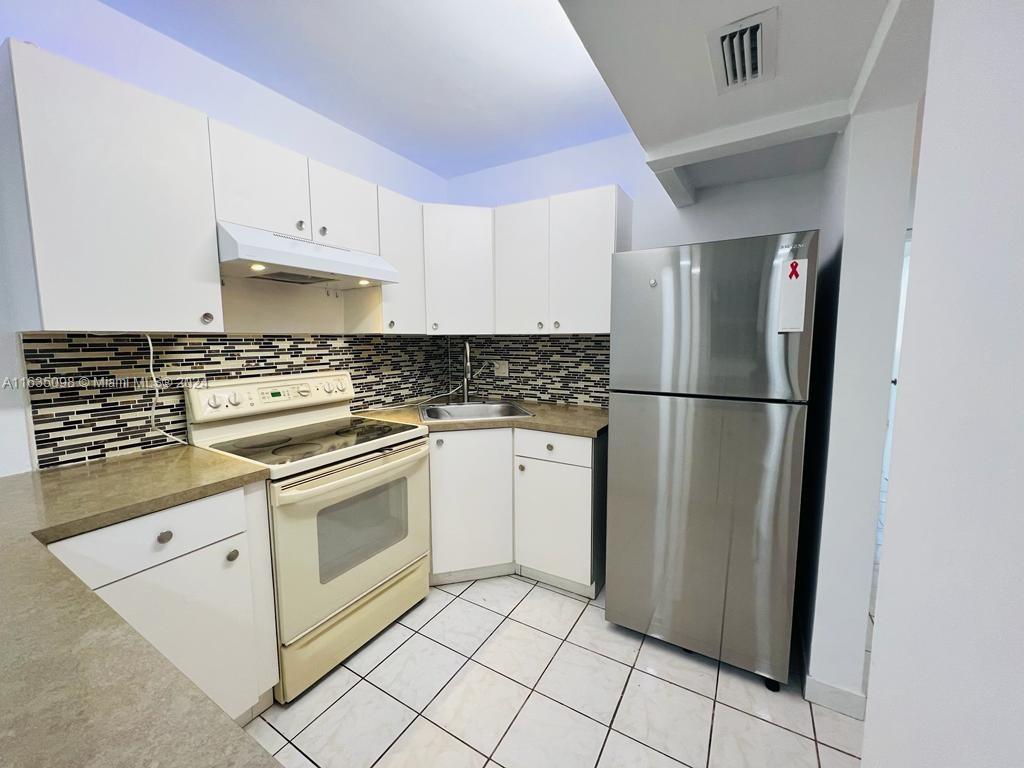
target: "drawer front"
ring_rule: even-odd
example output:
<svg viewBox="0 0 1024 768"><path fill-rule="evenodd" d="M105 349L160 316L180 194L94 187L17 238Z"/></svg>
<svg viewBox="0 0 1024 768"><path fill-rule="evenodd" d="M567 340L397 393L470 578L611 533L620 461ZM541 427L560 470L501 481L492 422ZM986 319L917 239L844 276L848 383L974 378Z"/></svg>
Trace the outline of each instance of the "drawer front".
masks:
<svg viewBox="0 0 1024 768"><path fill-rule="evenodd" d="M516 455L553 461L585 467L591 467L592 461L593 441L589 438L516 428L514 442Z"/></svg>
<svg viewBox="0 0 1024 768"><path fill-rule="evenodd" d="M246 530L246 518L243 488L201 499L50 544L49 550L93 590L97 588Z"/></svg>

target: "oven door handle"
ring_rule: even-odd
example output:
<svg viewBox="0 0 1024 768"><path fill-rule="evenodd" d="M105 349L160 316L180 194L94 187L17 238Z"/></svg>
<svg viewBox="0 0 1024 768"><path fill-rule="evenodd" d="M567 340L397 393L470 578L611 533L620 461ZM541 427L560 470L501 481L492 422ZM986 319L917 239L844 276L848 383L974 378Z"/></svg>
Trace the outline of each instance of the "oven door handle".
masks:
<svg viewBox="0 0 1024 768"><path fill-rule="evenodd" d="M426 458L429 452L429 445L423 445L410 455L376 468L367 470L335 481L304 490L280 490L275 501L276 506L283 506L299 502L326 493L338 491L348 486L374 479L389 474L394 474L398 471Z"/></svg>

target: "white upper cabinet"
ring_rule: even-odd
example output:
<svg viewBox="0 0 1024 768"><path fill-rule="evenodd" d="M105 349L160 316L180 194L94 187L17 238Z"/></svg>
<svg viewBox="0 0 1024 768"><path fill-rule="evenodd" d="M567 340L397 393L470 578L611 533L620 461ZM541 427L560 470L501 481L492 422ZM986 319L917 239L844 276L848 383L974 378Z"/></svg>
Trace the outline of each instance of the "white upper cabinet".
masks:
<svg viewBox="0 0 1024 768"><path fill-rule="evenodd" d="M423 206L417 201L382 187L379 191L380 255L398 270L400 278L399 283L381 285L383 324L383 332L389 334L422 334L426 332L424 267L423 221Z"/></svg>
<svg viewBox="0 0 1024 768"><path fill-rule="evenodd" d="M427 332L433 334L456 335L487 334L494 332L493 210L489 208L426 203L423 207L425 275L427 318Z"/></svg>
<svg viewBox="0 0 1024 768"><path fill-rule="evenodd" d="M628 250L631 244L632 202L616 185L557 195L550 198L549 302L552 331L556 333L610 333L611 257L615 251Z"/></svg>
<svg viewBox="0 0 1024 768"><path fill-rule="evenodd" d="M501 334L538 334L551 332L548 293L549 233L549 202L547 198L494 208L495 314L495 332Z"/></svg>
<svg viewBox="0 0 1024 768"><path fill-rule="evenodd" d="M209 119L209 135L217 219L306 239L312 239L309 176L306 157L298 153L252 135L226 124Z"/></svg>
<svg viewBox="0 0 1024 768"><path fill-rule="evenodd" d="M9 41L0 51L0 189L0 284L6 285L11 319L18 330L137 331L222 331L220 284L206 120L203 114L21 42Z"/></svg>
<svg viewBox="0 0 1024 768"><path fill-rule="evenodd" d="M309 158L308 167L313 241L326 245L376 254L380 251L378 228L378 190L377 185Z"/></svg>

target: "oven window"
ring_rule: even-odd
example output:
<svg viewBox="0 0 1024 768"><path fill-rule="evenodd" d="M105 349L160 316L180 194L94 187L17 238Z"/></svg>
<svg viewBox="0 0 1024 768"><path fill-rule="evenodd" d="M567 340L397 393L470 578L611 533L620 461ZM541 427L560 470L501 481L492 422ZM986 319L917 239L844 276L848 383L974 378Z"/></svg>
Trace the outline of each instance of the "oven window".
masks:
<svg viewBox="0 0 1024 768"><path fill-rule="evenodd" d="M325 584L405 538L408 532L408 500L407 481L404 477L322 509L317 514L317 536L320 584Z"/></svg>

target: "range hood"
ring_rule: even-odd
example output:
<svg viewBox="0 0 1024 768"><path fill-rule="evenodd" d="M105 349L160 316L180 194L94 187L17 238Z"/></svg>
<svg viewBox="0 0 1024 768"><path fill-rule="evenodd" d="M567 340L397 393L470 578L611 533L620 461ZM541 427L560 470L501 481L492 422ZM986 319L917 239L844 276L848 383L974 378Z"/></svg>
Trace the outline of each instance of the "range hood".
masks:
<svg viewBox="0 0 1024 768"><path fill-rule="evenodd" d="M348 289L398 282L399 272L379 255L319 244L306 240L227 222L218 222L218 241L222 275L277 281L297 285L323 285L335 288Z"/></svg>

